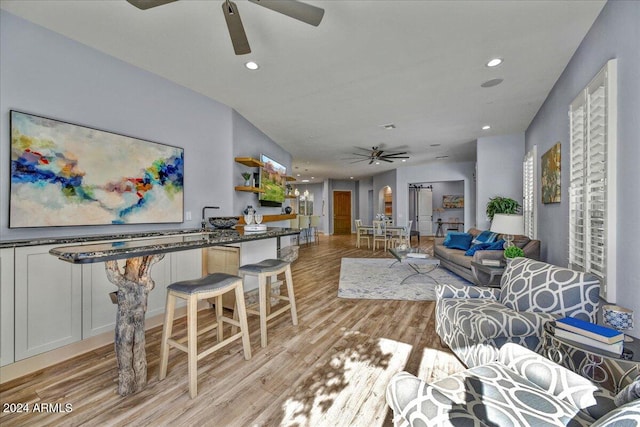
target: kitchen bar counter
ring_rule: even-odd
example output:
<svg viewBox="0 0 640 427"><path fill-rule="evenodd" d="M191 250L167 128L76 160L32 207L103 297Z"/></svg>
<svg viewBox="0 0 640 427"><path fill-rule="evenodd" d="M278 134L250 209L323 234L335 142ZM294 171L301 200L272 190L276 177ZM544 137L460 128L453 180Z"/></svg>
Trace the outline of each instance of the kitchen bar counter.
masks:
<svg viewBox="0 0 640 427"><path fill-rule="evenodd" d="M50 253L62 260L77 264L100 262L173 252L257 240L267 239L299 234L299 229L270 227L264 232L246 232L235 230L222 229L203 232L199 230L192 230L190 234L184 232L177 235L167 235L162 234L142 236L149 237L136 240L126 240L111 242L58 247L51 249Z"/></svg>
<svg viewBox="0 0 640 427"><path fill-rule="evenodd" d="M144 325L148 294L155 286L151 273L151 267L163 258L166 253L250 241L277 238L277 248L280 249L280 237L298 234L300 230L294 229L270 227L265 232L245 232L241 229L237 230L214 230L206 232L195 230L190 235L185 229L176 234L146 235L141 239L131 240L133 235L121 236L122 240L90 244L77 245L55 247L48 252L64 261L77 264L104 262L107 279L117 287L117 302L118 306L116 319L115 346L118 369L118 393L123 396L138 392L145 388L147 381L147 365L145 347L145 329ZM117 260L126 260L123 267ZM107 240L103 235L102 240Z"/></svg>

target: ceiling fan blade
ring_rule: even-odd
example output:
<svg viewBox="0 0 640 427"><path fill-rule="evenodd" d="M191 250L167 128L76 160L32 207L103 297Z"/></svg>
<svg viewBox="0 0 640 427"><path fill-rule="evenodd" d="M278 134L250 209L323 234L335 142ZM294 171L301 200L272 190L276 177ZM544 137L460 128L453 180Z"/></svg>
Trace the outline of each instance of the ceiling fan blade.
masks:
<svg viewBox="0 0 640 427"><path fill-rule="evenodd" d="M351 153L352 155L365 157L368 158L372 156L369 154L353 153Z"/></svg>
<svg viewBox="0 0 640 427"><path fill-rule="evenodd" d="M236 4L232 1L226 0L222 5L223 11L233 46L236 55L241 55L250 53L251 51Z"/></svg>
<svg viewBox="0 0 640 427"><path fill-rule="evenodd" d="M393 160L387 159L389 158L382 157L377 160L379 160L384 161L389 163L393 163Z"/></svg>
<svg viewBox="0 0 640 427"><path fill-rule="evenodd" d="M257 4L274 11L314 26L319 26L324 14L324 9L294 0L248 0L251 2Z"/></svg>
<svg viewBox="0 0 640 427"><path fill-rule="evenodd" d="M357 160L354 161L348 163L352 164L357 163L369 160L370 159L361 159Z"/></svg>
<svg viewBox="0 0 640 427"><path fill-rule="evenodd" d="M145 10L159 6L173 2L178 0L127 0L130 4L142 10Z"/></svg>

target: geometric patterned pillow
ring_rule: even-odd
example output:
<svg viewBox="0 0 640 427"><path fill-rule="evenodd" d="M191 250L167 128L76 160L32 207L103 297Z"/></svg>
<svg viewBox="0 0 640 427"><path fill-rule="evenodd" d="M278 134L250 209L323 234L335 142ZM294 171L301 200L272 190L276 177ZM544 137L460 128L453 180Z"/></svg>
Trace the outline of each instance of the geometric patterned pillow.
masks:
<svg viewBox="0 0 640 427"><path fill-rule="evenodd" d="M516 311L543 312L561 317L570 316L594 322L599 303L599 292L600 282L596 276L525 258L514 258L506 268L501 281L501 302L506 306Z"/></svg>

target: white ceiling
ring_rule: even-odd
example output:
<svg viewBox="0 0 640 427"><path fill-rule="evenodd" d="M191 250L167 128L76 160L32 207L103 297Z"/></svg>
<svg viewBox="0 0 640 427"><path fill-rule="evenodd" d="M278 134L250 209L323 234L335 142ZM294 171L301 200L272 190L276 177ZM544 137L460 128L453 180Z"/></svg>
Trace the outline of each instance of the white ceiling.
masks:
<svg viewBox="0 0 640 427"><path fill-rule="evenodd" d="M192 89L232 107L293 155L294 174L317 181L327 178L365 177L403 165L426 164L438 156L449 155L448 161L475 161L475 142L478 137L524 132L606 1L602 0L405 1L401 0L307 1L325 9L324 20L316 28L243 0L236 1L253 53L242 56L234 56L221 7L222 0L182 0L143 12L123 0L1 0L1 7L12 13ZM407 150L412 158L406 163L370 165L365 162L350 164L355 147L374 147ZM504 58L504 64L494 69L485 68L486 61L496 56ZM480 84L495 77L505 79L501 85L483 89ZM248 71L243 64L250 59L260 63L259 71ZM395 123L396 130L385 130L379 125ZM489 131L480 130L484 124L492 125Z"/></svg>

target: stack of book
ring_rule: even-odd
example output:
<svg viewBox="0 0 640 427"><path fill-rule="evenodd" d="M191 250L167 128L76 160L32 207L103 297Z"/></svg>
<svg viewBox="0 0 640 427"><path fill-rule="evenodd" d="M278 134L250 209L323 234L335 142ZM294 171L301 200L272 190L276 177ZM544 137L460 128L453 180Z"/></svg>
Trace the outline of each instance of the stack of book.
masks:
<svg viewBox="0 0 640 427"><path fill-rule="evenodd" d="M571 317L567 317L556 320L555 336L561 338L569 339L569 340L619 355L622 354L624 342L624 334L614 329L581 320Z"/></svg>

